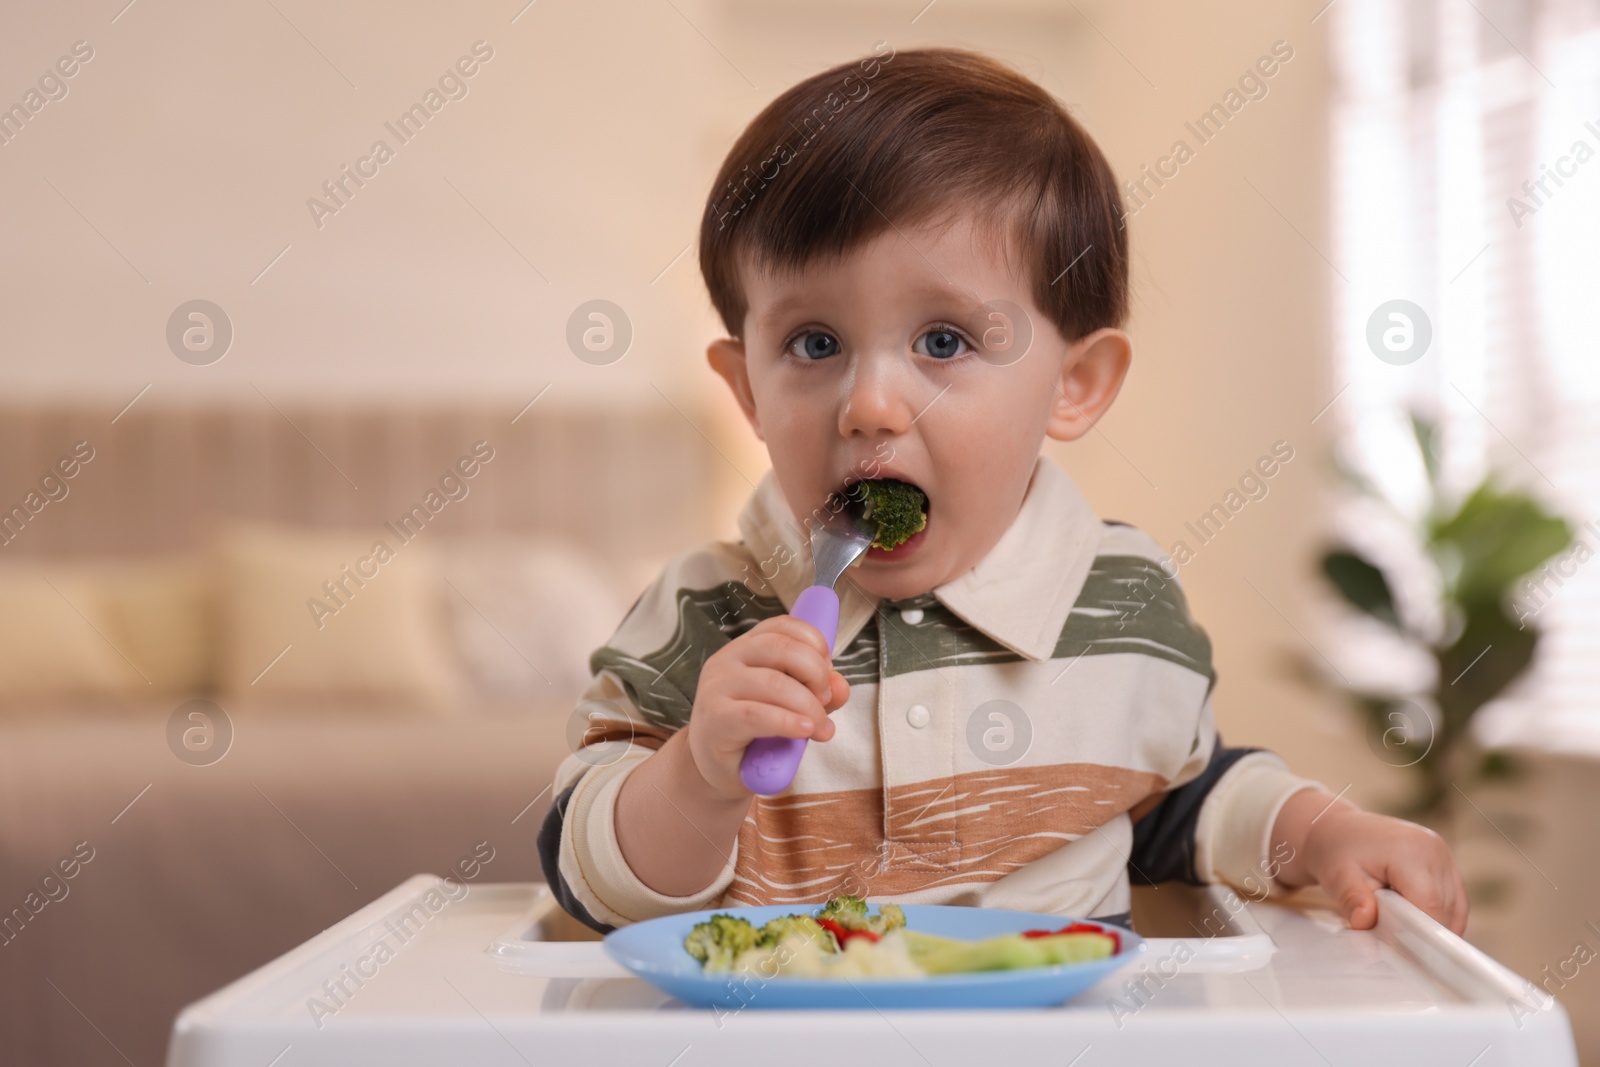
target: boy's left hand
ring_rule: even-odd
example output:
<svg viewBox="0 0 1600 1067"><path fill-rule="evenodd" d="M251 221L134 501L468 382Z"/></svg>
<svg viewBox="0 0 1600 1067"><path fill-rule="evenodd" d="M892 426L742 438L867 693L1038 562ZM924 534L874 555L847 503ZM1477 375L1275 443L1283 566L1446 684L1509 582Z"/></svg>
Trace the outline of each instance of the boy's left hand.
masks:
<svg viewBox="0 0 1600 1067"><path fill-rule="evenodd" d="M1378 907L1375 889L1389 886L1456 934L1464 933L1469 908L1463 877L1442 837L1431 829L1407 821L1361 810L1318 789L1307 789L1292 795L1281 810L1274 828L1274 840L1287 840L1294 848L1293 859L1282 866L1277 879L1289 887L1317 882L1330 896L1353 929L1369 929L1376 924Z"/></svg>

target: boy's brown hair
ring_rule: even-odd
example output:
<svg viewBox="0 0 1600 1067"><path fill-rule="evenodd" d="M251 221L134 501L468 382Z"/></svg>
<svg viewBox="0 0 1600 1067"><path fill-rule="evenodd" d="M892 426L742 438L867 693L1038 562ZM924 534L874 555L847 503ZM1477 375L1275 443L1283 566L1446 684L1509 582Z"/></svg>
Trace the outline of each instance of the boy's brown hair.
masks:
<svg viewBox="0 0 1600 1067"><path fill-rule="evenodd" d="M1069 342L1105 326L1121 326L1127 314L1128 248L1115 177L1097 145L1059 103L1037 84L993 59L961 49L931 48L884 54L881 44L875 55L816 74L781 94L752 121L729 152L713 187L699 237L699 260L712 302L730 335L741 338L747 305L738 268L743 257L759 269L796 270L818 257L843 255L894 226L944 219L957 209L976 210L997 234L1009 231L1032 274L1034 301Z"/></svg>

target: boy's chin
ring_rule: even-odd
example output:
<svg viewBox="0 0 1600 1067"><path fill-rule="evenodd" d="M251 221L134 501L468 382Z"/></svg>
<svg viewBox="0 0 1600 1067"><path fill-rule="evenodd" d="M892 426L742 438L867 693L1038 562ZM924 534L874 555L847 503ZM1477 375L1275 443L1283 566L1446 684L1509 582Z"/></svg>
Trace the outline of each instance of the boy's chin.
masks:
<svg viewBox="0 0 1600 1067"><path fill-rule="evenodd" d="M931 561L919 560L915 564L874 566L870 561L848 569L846 575L861 591L871 596L893 601L902 601L926 594L947 580L934 572L934 568L928 565Z"/></svg>

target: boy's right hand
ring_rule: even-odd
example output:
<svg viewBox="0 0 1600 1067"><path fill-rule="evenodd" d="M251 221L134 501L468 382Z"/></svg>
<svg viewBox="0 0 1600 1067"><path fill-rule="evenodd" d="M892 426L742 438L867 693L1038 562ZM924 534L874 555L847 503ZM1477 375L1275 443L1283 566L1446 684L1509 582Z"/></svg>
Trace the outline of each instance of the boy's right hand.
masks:
<svg viewBox="0 0 1600 1067"><path fill-rule="evenodd" d="M796 617L785 615L766 619L710 656L702 667L687 732L690 751L696 767L713 793L730 800L747 800L753 795L740 780L740 764L746 747L757 738L778 735L826 742L836 731L827 715L847 702L850 687L841 674L833 669L826 641L818 628Z"/></svg>

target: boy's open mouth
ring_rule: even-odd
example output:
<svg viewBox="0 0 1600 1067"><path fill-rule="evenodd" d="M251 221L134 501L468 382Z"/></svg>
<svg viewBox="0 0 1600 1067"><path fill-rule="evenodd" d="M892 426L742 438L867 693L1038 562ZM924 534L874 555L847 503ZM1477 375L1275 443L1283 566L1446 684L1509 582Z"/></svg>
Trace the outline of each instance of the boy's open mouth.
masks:
<svg viewBox="0 0 1600 1067"><path fill-rule="evenodd" d="M920 540L928 522L931 508L927 494L918 486L908 481L895 478L849 479L840 494L869 527L875 528L876 533L868 554L877 557L892 556L905 551L908 545Z"/></svg>

